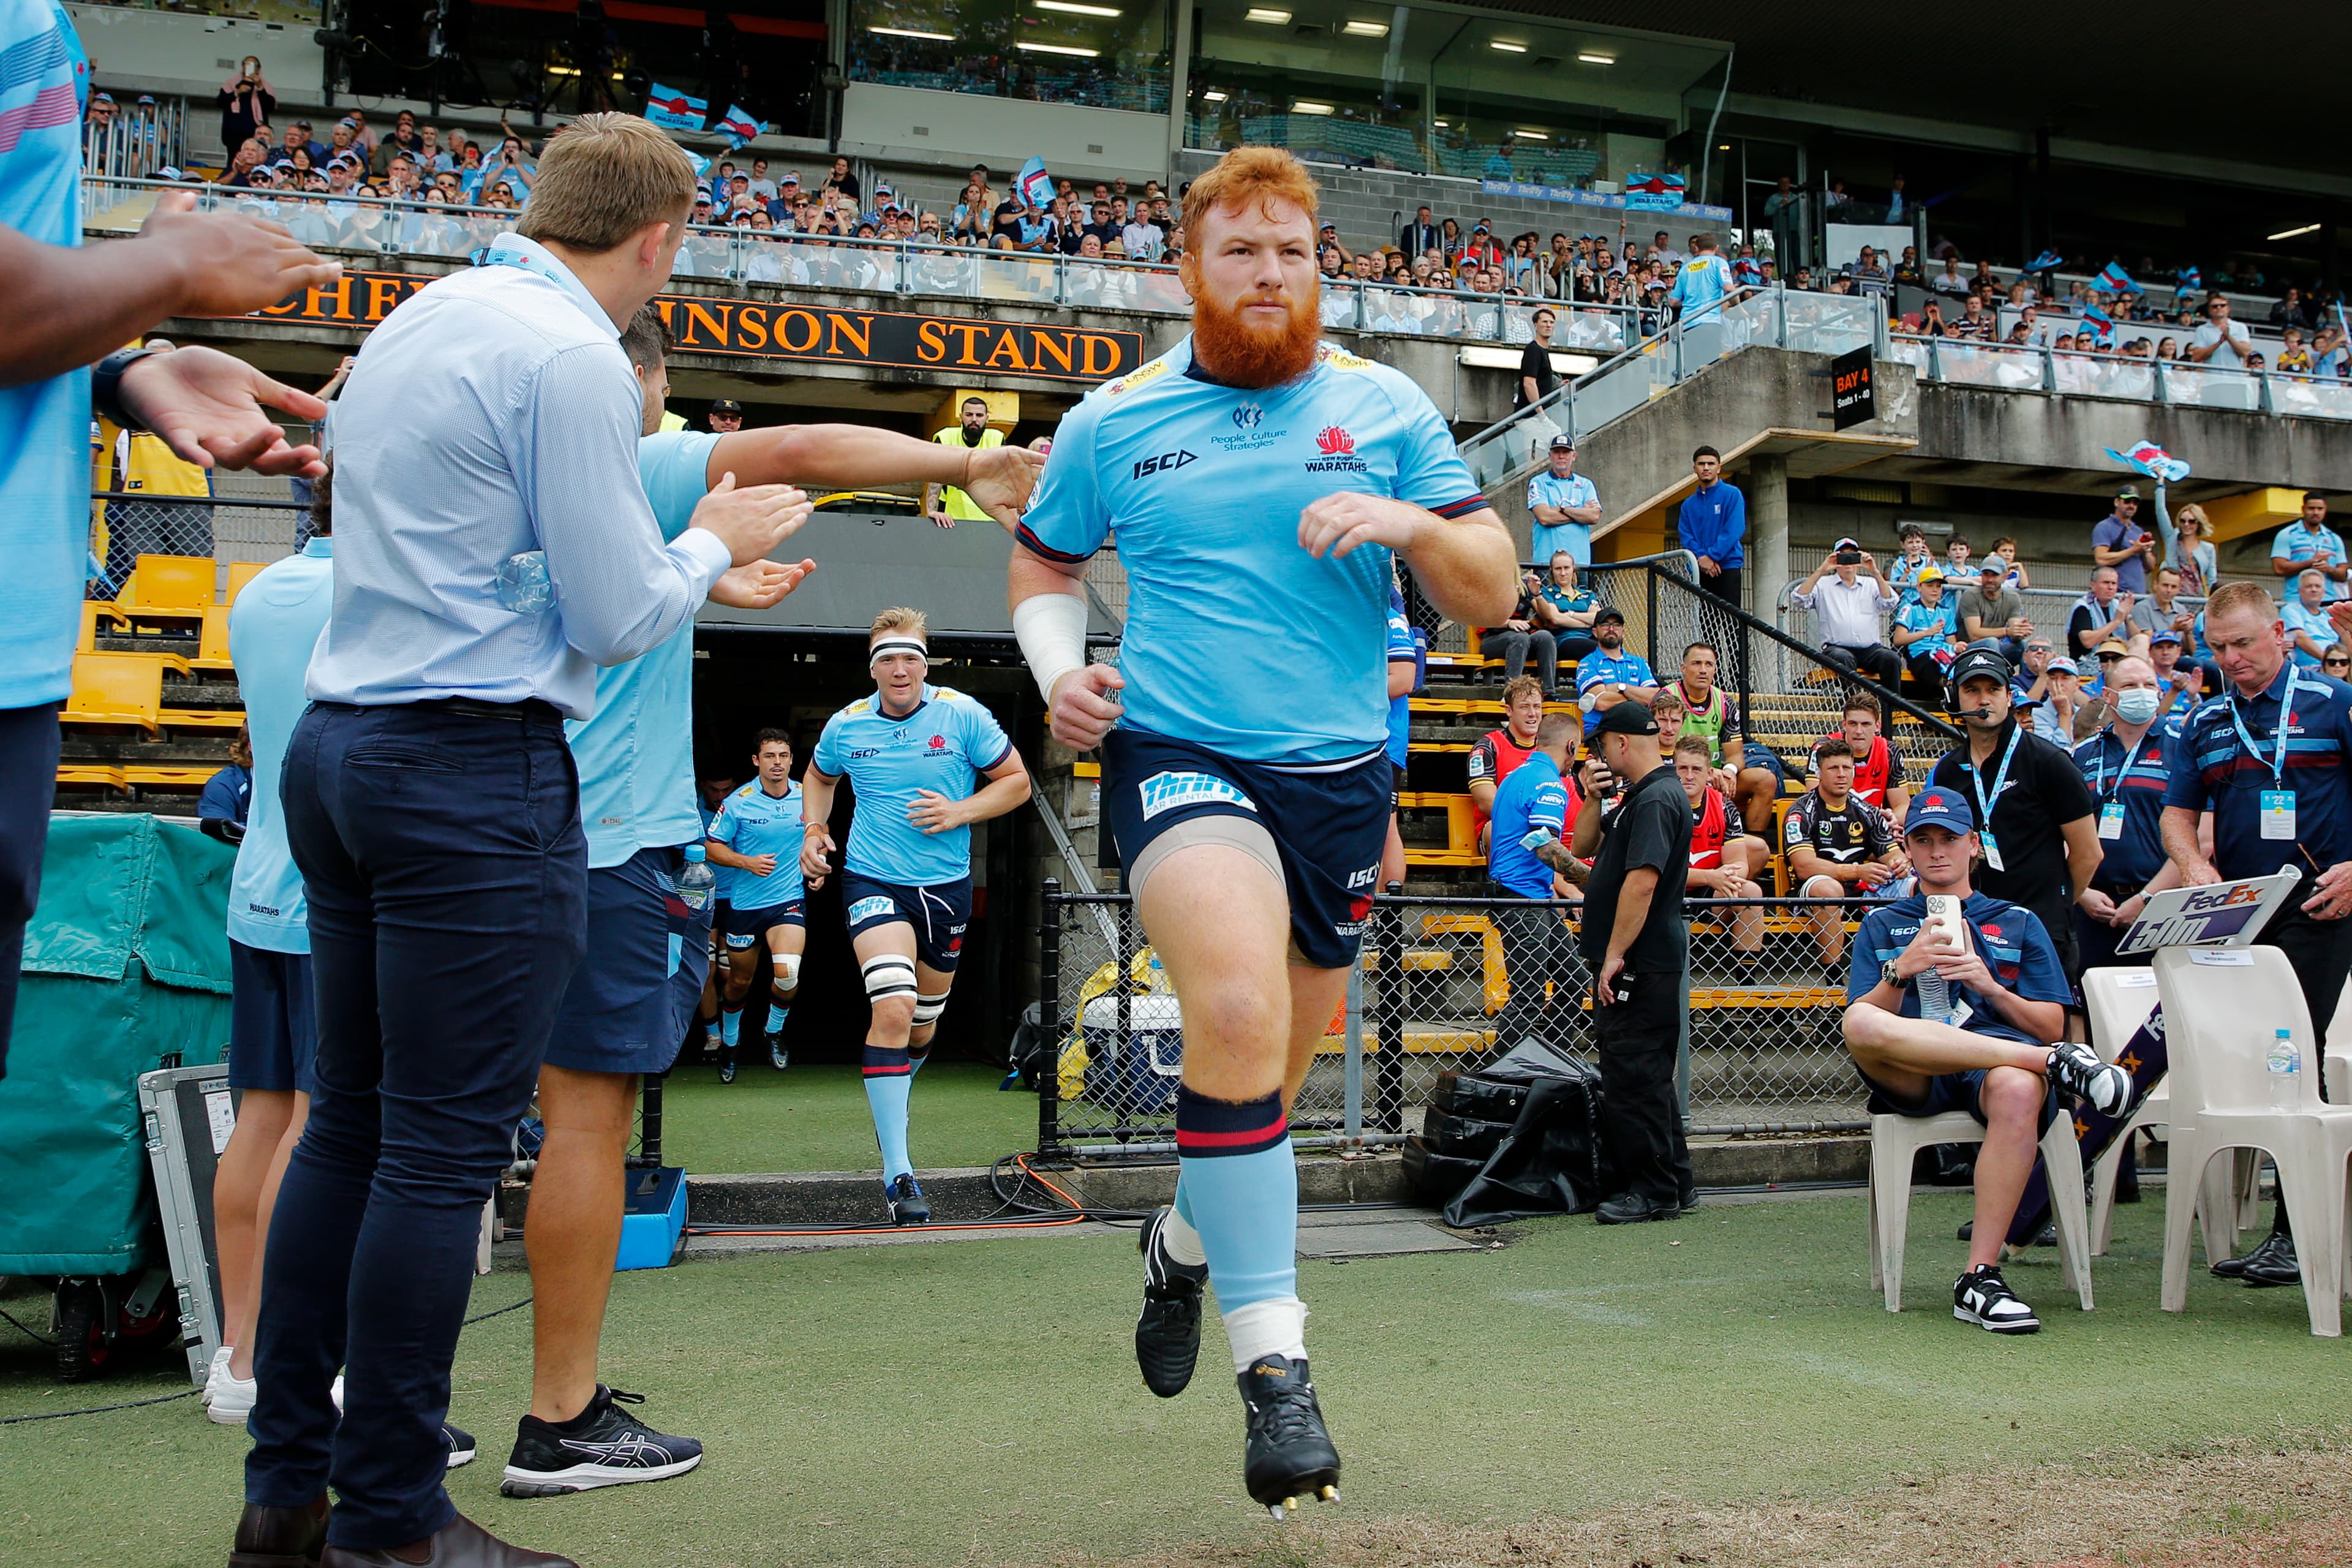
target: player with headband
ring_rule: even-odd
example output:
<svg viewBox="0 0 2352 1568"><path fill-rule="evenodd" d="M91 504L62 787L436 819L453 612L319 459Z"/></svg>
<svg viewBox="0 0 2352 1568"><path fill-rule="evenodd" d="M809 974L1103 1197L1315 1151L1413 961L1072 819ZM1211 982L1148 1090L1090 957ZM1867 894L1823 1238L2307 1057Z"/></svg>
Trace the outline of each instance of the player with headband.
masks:
<svg viewBox="0 0 2352 1568"><path fill-rule="evenodd" d="M1518 594L1514 548L1426 395L1396 371L1318 342L1317 187L1288 152L1242 147L1189 187L1181 279L1194 303L1193 332L1166 354L1092 393L1063 420L1036 500L1017 533L1009 588L1016 636L1050 706L1053 736L1076 748L1103 747L1103 804L1141 921L1178 995L1184 1025L1177 1199L1144 1226L1145 1300L1135 1339L1146 1385L1168 1397L1188 1384L1198 1352L1202 1284L1214 1284L1245 1408L1245 1486L1277 1515L1299 1494L1335 1497L1339 1464L1309 1381L1295 1261L1298 1190L1286 1117L1344 988L1371 904L1389 813L1383 631L1391 559L1400 555L1439 613L1466 624L1499 625ZM1087 662L1083 564L1114 534L1131 589L1118 669ZM1268 637L1276 621L1318 628L1305 640Z"/></svg>
<svg viewBox="0 0 2352 1568"><path fill-rule="evenodd" d="M829 718L803 778L803 839L800 866L812 891L830 874L835 845L828 826L835 787L844 775L853 784L856 805L840 870L846 922L872 1011L863 1056L864 1080L883 1163L883 1182L894 1225L925 1224L930 1216L907 1151L911 1080L923 1064L949 997L971 905L970 824L1005 815L1028 798L1031 784L1018 752L987 709L964 693L928 683L927 626L921 611L897 606L877 616L869 636L869 665L877 690ZM989 781L975 791L975 774Z"/></svg>

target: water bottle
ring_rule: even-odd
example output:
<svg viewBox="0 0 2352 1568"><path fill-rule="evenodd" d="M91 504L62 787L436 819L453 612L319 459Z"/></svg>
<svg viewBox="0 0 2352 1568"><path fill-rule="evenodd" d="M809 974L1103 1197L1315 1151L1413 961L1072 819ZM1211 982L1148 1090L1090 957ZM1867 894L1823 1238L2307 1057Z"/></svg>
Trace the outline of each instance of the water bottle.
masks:
<svg viewBox="0 0 2352 1568"><path fill-rule="evenodd" d="M715 873L707 862L705 846L694 843L684 847L685 864L676 879L675 887L681 900L698 915L708 910L715 890Z"/></svg>
<svg viewBox="0 0 2352 1568"><path fill-rule="evenodd" d="M555 596L544 551L530 551L510 555L499 567L495 589L500 605L510 612L524 615L542 613L552 605Z"/></svg>
<svg viewBox="0 0 2352 1568"><path fill-rule="evenodd" d="M2273 1106L2277 1109L2289 1110L2299 1108L2301 1102L2299 1079L2301 1055L2288 1029L2282 1027L2275 1030L2267 1058L2267 1066Z"/></svg>

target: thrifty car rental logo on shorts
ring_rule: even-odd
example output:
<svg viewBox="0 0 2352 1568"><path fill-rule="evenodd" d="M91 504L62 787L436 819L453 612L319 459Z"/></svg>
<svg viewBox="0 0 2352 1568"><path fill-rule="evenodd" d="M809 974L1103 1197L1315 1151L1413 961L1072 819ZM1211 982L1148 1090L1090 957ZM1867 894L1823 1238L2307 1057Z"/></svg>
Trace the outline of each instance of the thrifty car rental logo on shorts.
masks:
<svg viewBox="0 0 2352 1568"><path fill-rule="evenodd" d="M1355 456L1355 440L1344 427L1333 426L1326 427L1316 436L1316 446L1323 458L1305 462L1305 470L1310 473L1337 472L1366 472L1370 466L1367 461Z"/></svg>
<svg viewBox="0 0 2352 1568"><path fill-rule="evenodd" d="M1211 802L1232 803L1254 813L1256 807L1238 787L1214 775L1190 772L1162 772L1147 778L1139 787L1144 816L1149 820L1164 812Z"/></svg>
<svg viewBox="0 0 2352 1568"><path fill-rule="evenodd" d="M846 922L851 925L894 911L896 908L895 900L887 897L870 897L856 900L850 904L846 911Z"/></svg>

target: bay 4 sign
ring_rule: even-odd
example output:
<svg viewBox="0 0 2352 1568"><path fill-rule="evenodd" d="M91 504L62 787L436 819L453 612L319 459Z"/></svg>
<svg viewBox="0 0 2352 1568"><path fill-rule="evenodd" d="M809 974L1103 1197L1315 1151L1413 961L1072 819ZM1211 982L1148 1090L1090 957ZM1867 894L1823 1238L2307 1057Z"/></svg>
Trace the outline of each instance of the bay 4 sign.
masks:
<svg viewBox="0 0 2352 1568"><path fill-rule="evenodd" d="M962 374L1002 374L1090 384L1133 371L1142 363L1142 334L1139 331L852 310L830 306L687 295L663 295L656 301L674 338L674 352L948 371ZM346 271L332 287L309 289L254 314L260 319L370 327L379 323L403 300L434 279L426 275Z"/></svg>

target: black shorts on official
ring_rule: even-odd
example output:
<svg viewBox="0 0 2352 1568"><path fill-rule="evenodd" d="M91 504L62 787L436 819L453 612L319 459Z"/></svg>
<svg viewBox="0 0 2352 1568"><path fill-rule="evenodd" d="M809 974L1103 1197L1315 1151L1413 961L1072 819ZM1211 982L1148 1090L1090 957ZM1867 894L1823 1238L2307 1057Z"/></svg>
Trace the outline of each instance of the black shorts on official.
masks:
<svg viewBox="0 0 2352 1568"><path fill-rule="evenodd" d="M1988 1122L1979 1102L1982 1086L1990 1069L1974 1069L1930 1076L1923 1094L1916 1102L1897 1095L1857 1069L1869 1092L1867 1109L1872 1115L1887 1114L1923 1119L1958 1111L1964 1112L1984 1126ZM2055 1095L2045 1092L2038 1125L2039 1131L2046 1132L2059 1113ZM2032 1044L2021 1035L2012 1037L2005 1033L1999 1037Z"/></svg>
<svg viewBox="0 0 2352 1568"><path fill-rule="evenodd" d="M592 868L588 874L586 949L562 1002L545 1062L574 1071L642 1074L664 1073L673 1065L708 973L708 911L692 911L674 889L684 857L674 848L646 848L616 867Z"/></svg>
<svg viewBox="0 0 2352 1568"><path fill-rule="evenodd" d="M767 931L779 926L805 926L804 900L793 900L751 910L731 905L727 907L721 930L723 945L728 952L749 951L762 943Z"/></svg>
<svg viewBox="0 0 2352 1568"><path fill-rule="evenodd" d="M255 948L230 938L233 991L227 1082L233 1089L312 1093L317 1037L310 955Z"/></svg>
<svg viewBox="0 0 2352 1568"><path fill-rule="evenodd" d="M953 882L925 887L888 883L845 869L840 881L847 930L853 940L866 931L899 921L910 924L916 939L918 962L938 973L952 973L957 968L972 904L972 883L968 876Z"/></svg>
<svg viewBox="0 0 2352 1568"><path fill-rule="evenodd" d="M1186 842L1221 842L1265 859L1285 883L1291 909L1291 944L1301 962L1318 968L1345 968L1354 961L1370 912L1391 812L1395 770L1378 746L1357 757L1329 763L1269 763L1229 759L1198 745L1123 727L1105 737L1102 801L1131 893L1141 886L1161 858Z"/></svg>

